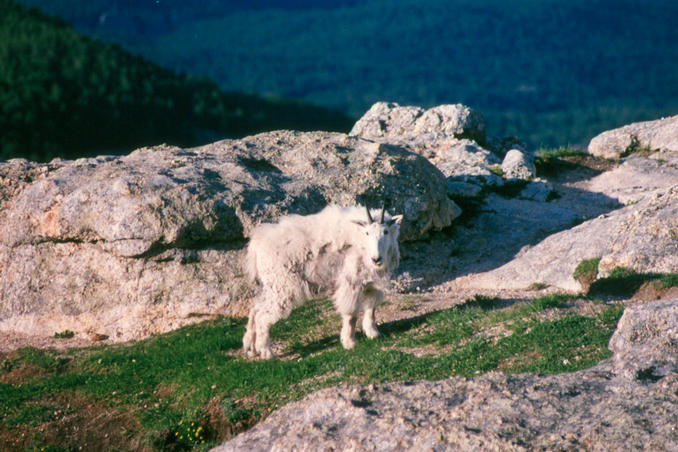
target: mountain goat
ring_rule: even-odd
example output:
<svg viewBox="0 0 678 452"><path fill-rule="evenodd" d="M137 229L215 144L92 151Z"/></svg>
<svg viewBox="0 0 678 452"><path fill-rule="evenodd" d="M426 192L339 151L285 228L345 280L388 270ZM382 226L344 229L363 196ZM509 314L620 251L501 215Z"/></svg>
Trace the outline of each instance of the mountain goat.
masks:
<svg viewBox="0 0 678 452"><path fill-rule="evenodd" d="M402 215L391 216L384 209L371 211L361 206L347 207L330 205L318 213L306 216L290 215L282 217L277 224L263 223L252 231L245 259L245 267L251 279L260 281L261 290L250 310L246 331L243 338L243 351L250 356L260 355L264 360L272 357L268 330L277 321L288 316L293 309L312 297L333 291L333 304L342 317L341 345L349 350L355 346L354 334L357 314L363 310L362 328L368 338L379 336L374 315L375 307L383 300L383 291L389 287L391 274L398 265L400 258L398 240Z"/></svg>

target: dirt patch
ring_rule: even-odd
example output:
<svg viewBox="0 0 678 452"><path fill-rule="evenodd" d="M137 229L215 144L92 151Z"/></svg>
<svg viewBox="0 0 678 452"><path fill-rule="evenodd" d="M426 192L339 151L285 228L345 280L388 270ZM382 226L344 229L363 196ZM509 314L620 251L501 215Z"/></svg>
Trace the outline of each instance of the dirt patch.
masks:
<svg viewBox="0 0 678 452"><path fill-rule="evenodd" d="M563 161L577 165L581 167L600 172L608 171L616 167L620 163L611 160L591 155L575 155L571 156L566 156L561 158Z"/></svg>
<svg viewBox="0 0 678 452"><path fill-rule="evenodd" d="M0 331L0 353L6 353L20 348L29 346L44 349L53 349L61 351L73 348L80 348L94 345L114 343L110 340L92 340L89 338L80 337L64 338L59 338L52 336L44 336L28 335L17 332L4 331Z"/></svg>
<svg viewBox="0 0 678 452"><path fill-rule="evenodd" d="M674 298L678 297L678 287L663 287L659 284L657 282L651 281L642 284L634 294L632 298L636 300L650 301Z"/></svg>
<svg viewBox="0 0 678 452"><path fill-rule="evenodd" d="M383 348L383 350L394 350L411 355L418 358L428 355L433 355L442 354L448 351L453 347L449 346L445 347L440 347L436 345L431 344L427 345L415 347L395 347Z"/></svg>
<svg viewBox="0 0 678 452"><path fill-rule="evenodd" d="M10 359L4 359L0 355L0 382L8 384L16 384L28 382L34 378L48 374L48 371L36 365L27 363L22 363L17 367L15 367Z"/></svg>
<svg viewBox="0 0 678 452"><path fill-rule="evenodd" d="M531 351L521 355L515 355L508 359L502 362L497 366L497 370L503 371L509 369L533 362L541 358L541 355L536 351Z"/></svg>
<svg viewBox="0 0 678 452"><path fill-rule="evenodd" d="M42 444L65 450L129 450L148 451L152 450L140 435L142 430L138 420L128 413L122 413L114 408L93 402L83 395L75 393L61 393L55 398L46 397L38 402L32 402L41 413L41 418L38 425L30 429L23 425L14 427L6 425L0 428L0 450L23 450L30 444L35 444L36 436Z"/></svg>
<svg viewBox="0 0 678 452"><path fill-rule="evenodd" d="M618 162L613 161L590 155L571 155L548 160L539 164L537 170L539 177L548 177L551 182L565 183L588 179L610 170L617 166Z"/></svg>

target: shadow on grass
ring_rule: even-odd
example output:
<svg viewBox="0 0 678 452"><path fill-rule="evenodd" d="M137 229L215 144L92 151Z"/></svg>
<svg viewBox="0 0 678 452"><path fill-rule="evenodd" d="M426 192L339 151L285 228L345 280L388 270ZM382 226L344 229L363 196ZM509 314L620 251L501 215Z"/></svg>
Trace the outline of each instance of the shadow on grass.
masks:
<svg viewBox="0 0 678 452"><path fill-rule="evenodd" d="M305 344L299 343L292 344L289 346L286 354L297 354L302 357L306 357L336 347L339 343L339 335L332 335L330 336L326 336L320 339Z"/></svg>
<svg viewBox="0 0 678 452"><path fill-rule="evenodd" d="M589 296L603 296L621 298L625 299L633 297L643 286L648 285L658 291L672 287L678 287L678 274L668 274L654 273L640 274L628 268L617 267L613 269L609 276L595 281L591 284L588 293Z"/></svg>
<svg viewBox="0 0 678 452"><path fill-rule="evenodd" d="M389 340L401 336L422 326L434 323L433 319L440 316L446 311L458 311L459 313L472 309L478 309L485 311L504 308L514 303L515 299L507 301L497 297L490 297L479 295L469 299L464 303L452 308L429 312L418 316L396 320L379 324L378 327L381 339ZM339 345L339 334L333 334L305 343L300 340L290 344L287 348L287 354L295 354L304 357L328 350ZM368 343L370 340L361 332L357 332L356 338L359 342ZM380 343L378 338L375 343ZM292 322L296 322L293 317Z"/></svg>

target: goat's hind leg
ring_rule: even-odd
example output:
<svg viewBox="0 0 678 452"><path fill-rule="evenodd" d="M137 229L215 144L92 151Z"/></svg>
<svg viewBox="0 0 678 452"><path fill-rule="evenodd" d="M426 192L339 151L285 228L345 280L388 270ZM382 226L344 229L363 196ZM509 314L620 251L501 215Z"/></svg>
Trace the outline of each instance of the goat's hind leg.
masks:
<svg viewBox="0 0 678 452"><path fill-rule="evenodd" d="M298 304L299 298L293 294L279 295L279 292L270 292L262 300L258 307L254 321L254 332L255 330L254 344L255 352L259 354L263 359L269 359L273 357L273 353L271 348L269 332L271 326L281 319L288 317L294 307Z"/></svg>
<svg viewBox="0 0 678 452"><path fill-rule="evenodd" d="M265 309L260 309L257 314L255 321L255 339L254 343L255 353L258 353L262 359L269 359L273 357L273 353L271 347L269 333L270 327L282 317L273 310Z"/></svg>
<svg viewBox="0 0 678 452"><path fill-rule="evenodd" d="M255 323L255 319L257 312L257 305L255 304L250 310L247 324L245 333L243 337L243 351L246 356L253 357L256 355L255 345L256 333Z"/></svg>

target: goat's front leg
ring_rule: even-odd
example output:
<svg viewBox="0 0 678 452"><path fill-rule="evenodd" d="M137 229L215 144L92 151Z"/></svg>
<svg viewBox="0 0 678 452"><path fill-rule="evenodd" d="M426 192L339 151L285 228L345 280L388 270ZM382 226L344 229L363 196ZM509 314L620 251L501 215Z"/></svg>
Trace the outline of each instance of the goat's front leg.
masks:
<svg viewBox="0 0 678 452"><path fill-rule="evenodd" d="M342 327L340 335L341 345L346 349L353 349L356 343L354 336L357 317L353 314L342 314Z"/></svg>
<svg viewBox="0 0 678 452"><path fill-rule="evenodd" d="M375 311L376 307L380 304L383 299L383 295L381 292L377 292L372 295L371 303L366 303L366 306L364 307L364 311L362 323L362 327L363 331L368 338L373 339L379 336L380 334L376 326Z"/></svg>
<svg viewBox="0 0 678 452"><path fill-rule="evenodd" d="M373 339L379 336L380 334L376 326L375 313L375 308L374 307L365 309L363 317L362 326L363 331L368 338Z"/></svg>

